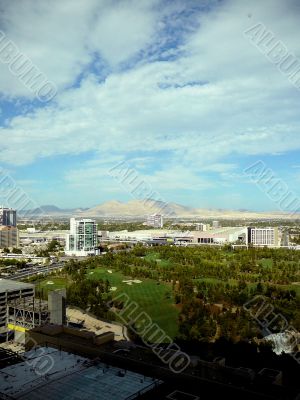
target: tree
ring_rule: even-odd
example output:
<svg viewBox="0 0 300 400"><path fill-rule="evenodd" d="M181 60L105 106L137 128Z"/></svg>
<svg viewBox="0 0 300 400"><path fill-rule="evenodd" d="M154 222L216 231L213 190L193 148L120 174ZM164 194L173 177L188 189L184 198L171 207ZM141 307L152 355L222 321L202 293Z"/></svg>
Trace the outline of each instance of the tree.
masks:
<svg viewBox="0 0 300 400"><path fill-rule="evenodd" d="M22 250L18 248L13 247L15 248L12 249L12 253L15 254L22 254Z"/></svg>

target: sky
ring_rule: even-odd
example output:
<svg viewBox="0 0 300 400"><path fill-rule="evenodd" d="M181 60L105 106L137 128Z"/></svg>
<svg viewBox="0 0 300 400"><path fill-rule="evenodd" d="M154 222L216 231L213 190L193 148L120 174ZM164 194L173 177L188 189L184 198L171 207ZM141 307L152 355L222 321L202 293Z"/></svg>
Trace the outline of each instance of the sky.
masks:
<svg viewBox="0 0 300 400"><path fill-rule="evenodd" d="M0 166L30 198L40 205L51 204L64 208L89 207L111 200L127 201L134 198L133 190L111 176L110 170L124 162L164 200L194 207L260 210L279 210L282 206L244 172L253 164L261 162L296 196L300 196L300 87L279 67L280 51L267 54L278 42L300 70L300 3L295 0L253 0L249 2L237 0L161 0L0 0ZM26 67L35 69L48 84L40 91L26 83ZM262 41L265 33L268 40Z"/></svg>

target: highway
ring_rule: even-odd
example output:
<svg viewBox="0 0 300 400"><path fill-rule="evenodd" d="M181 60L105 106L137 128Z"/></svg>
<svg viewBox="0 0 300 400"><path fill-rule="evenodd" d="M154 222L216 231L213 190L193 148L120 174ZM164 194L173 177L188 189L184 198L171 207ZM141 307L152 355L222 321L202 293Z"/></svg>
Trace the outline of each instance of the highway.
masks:
<svg viewBox="0 0 300 400"><path fill-rule="evenodd" d="M37 267L32 267L24 269L23 269L12 275L3 277L4 278L14 280L20 280L31 277L37 275L45 274L46 275L53 271L58 270L64 267L64 264L56 264L54 265L45 266Z"/></svg>

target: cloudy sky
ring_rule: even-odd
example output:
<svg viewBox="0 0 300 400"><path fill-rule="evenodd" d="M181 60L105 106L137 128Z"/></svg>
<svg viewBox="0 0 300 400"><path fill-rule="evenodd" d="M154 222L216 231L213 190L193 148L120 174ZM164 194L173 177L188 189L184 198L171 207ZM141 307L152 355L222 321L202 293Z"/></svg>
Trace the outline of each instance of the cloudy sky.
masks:
<svg viewBox="0 0 300 400"><path fill-rule="evenodd" d="M256 46L254 42L261 33L250 29L259 24L272 34L273 42L280 41L300 69L300 3L296 0L209 1L203 0L0 0L0 164L38 204L54 204L61 207L89 207L111 199L125 201L132 198L131 191L110 176L109 170L123 160L165 200L198 207L239 208L258 210L275 210L280 208L244 174L243 170L261 159L291 191L300 195L300 89L264 52L264 48ZM56 93L52 98L42 100L17 70L13 60L21 56L50 82ZM9 55L5 47L10 40L14 47Z"/></svg>

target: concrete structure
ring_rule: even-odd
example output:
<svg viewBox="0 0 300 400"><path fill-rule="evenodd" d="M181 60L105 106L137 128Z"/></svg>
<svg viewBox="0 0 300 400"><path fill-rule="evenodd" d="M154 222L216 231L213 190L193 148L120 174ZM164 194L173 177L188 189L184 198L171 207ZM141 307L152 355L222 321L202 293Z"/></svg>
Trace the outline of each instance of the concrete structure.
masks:
<svg viewBox="0 0 300 400"><path fill-rule="evenodd" d="M151 226L155 228L163 228L163 216L159 214L152 214L147 217L146 225Z"/></svg>
<svg viewBox="0 0 300 400"><path fill-rule="evenodd" d="M23 299L29 299L34 300L34 285L26 283L13 281L13 280L4 279L0 279L0 333L4 334L8 332L9 328L9 305L18 300Z"/></svg>
<svg viewBox="0 0 300 400"><path fill-rule="evenodd" d="M19 237L18 230L16 227L12 226L0 226L0 248L5 248L18 247L19 245Z"/></svg>
<svg viewBox="0 0 300 400"><path fill-rule="evenodd" d="M222 227L221 226L219 221L215 220L216 221L212 221L212 228L215 229Z"/></svg>
<svg viewBox="0 0 300 400"><path fill-rule="evenodd" d="M25 334L28 330L45 325L50 322L62 324L66 322L66 314L65 299L66 295L65 290L54 292L50 292L48 296L48 302L40 299L35 299L35 285L7 279L0 279L0 334L5 335L7 339L10 333L14 332L14 340L21 343L25 343Z"/></svg>
<svg viewBox="0 0 300 400"><path fill-rule="evenodd" d="M278 234L278 227L261 228L249 227L248 230L248 243L253 245L256 246L263 246L276 247L279 245Z"/></svg>
<svg viewBox="0 0 300 400"><path fill-rule="evenodd" d="M16 210L15 210L11 208L6 208L2 206L0 208L0 225L16 227L17 223L16 216Z"/></svg>
<svg viewBox="0 0 300 400"><path fill-rule="evenodd" d="M66 324L66 291L67 290L63 289L62 290L58 290L50 292L48 295L48 307L50 314L50 323L59 325L63 325Z"/></svg>
<svg viewBox="0 0 300 400"><path fill-rule="evenodd" d="M86 256L92 254L96 254L96 248L98 243L97 234L97 225L94 219L82 219L70 218L70 232L67 236L66 245L66 249L65 253L68 255L81 256Z"/></svg>

